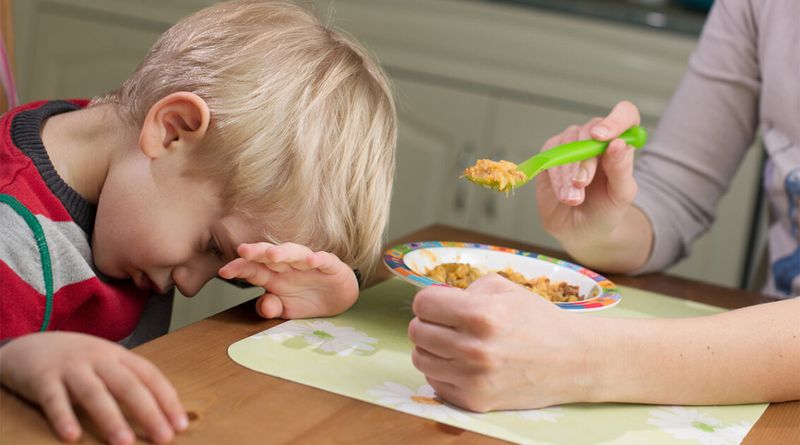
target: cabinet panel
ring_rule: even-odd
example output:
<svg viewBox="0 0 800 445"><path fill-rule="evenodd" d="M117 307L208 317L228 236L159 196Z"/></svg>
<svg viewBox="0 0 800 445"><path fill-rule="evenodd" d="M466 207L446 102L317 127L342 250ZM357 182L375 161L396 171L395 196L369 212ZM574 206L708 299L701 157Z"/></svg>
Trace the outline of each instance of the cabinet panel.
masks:
<svg viewBox="0 0 800 445"><path fill-rule="evenodd" d="M389 229L389 240L411 231L438 221L462 226L468 226L468 204L476 188L458 179L464 168L474 162L477 147L483 144L489 97L448 88L404 79L395 79L395 90L399 119L399 135L397 151L397 170Z"/></svg>
<svg viewBox="0 0 800 445"><path fill-rule="evenodd" d="M91 21L71 16L58 16L45 9L34 21L27 45L31 50L32 59L27 61L27 77L19 83L24 101L71 97L92 97L116 88L133 72L159 34L155 31Z"/></svg>

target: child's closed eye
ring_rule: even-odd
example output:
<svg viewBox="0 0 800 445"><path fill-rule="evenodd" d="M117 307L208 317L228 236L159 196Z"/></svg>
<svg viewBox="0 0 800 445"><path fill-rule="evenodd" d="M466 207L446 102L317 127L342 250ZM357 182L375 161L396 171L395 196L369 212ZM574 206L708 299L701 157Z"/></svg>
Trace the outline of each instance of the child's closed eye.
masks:
<svg viewBox="0 0 800 445"><path fill-rule="evenodd" d="M207 251L211 253L221 260L224 260L224 254L217 241L214 236L211 236L207 244Z"/></svg>

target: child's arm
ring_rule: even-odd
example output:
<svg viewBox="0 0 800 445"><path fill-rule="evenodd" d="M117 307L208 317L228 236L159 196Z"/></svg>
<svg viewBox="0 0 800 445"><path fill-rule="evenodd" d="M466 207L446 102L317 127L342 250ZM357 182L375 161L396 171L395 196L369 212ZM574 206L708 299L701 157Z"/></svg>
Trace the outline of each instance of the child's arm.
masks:
<svg viewBox="0 0 800 445"><path fill-rule="evenodd" d="M411 359L441 397L454 404L477 411L511 408L527 409L573 402L625 402L671 404L729 404L800 399L800 298L737 310L713 316L678 319L618 319L591 317L564 311L543 299L530 297L530 292L494 274L478 280L465 290L435 286L420 290L415 299L413 308L417 317L409 325L409 337L416 346Z"/></svg>
<svg viewBox="0 0 800 445"><path fill-rule="evenodd" d="M238 278L265 289L265 293L259 299L256 307L260 315L266 318L279 318L292 319L334 315L342 312L352 306L358 296L358 285L356 277L352 270L336 256L327 252L315 252L304 246L292 243L276 245L264 242L253 244L241 244L236 251L242 257L232 261L219 270L219 275L226 279Z"/></svg>
<svg viewBox="0 0 800 445"><path fill-rule="evenodd" d="M122 409L146 432L151 440L157 443L165 443L171 441L175 433L188 428L188 420L174 388L152 363L114 343L84 334L65 332L47 332L26 335L15 339L0 348L0 383L41 407L56 433L64 440L72 442L81 437L81 428L73 409L73 404L81 406L98 427L110 444L132 444L135 440L135 435L122 413Z"/></svg>

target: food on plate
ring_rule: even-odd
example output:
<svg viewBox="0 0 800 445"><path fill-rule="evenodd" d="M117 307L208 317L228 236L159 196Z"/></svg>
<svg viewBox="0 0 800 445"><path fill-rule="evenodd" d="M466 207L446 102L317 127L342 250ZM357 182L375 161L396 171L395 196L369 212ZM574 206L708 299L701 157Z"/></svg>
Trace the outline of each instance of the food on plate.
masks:
<svg viewBox="0 0 800 445"><path fill-rule="evenodd" d="M520 273L509 268L496 272L500 275L526 288L552 302L571 302L580 301L585 298L579 294L579 286L571 285L564 281L553 282L547 276L540 276L529 280ZM442 263L432 268L428 268L424 275L434 280L456 287L465 288L475 280L484 275L478 268L465 263Z"/></svg>

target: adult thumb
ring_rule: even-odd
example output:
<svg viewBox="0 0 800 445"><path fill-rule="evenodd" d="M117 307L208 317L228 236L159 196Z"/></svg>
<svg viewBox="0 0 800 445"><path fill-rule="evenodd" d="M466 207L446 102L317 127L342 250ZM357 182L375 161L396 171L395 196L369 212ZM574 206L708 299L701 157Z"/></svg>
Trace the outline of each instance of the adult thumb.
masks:
<svg viewBox="0 0 800 445"><path fill-rule="evenodd" d="M600 160L607 179L608 194L611 200L620 205L629 205L633 200L637 192L638 187L633 175L634 157L635 149L627 145L622 139L615 139L610 143L608 148Z"/></svg>

